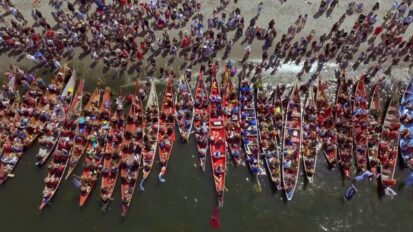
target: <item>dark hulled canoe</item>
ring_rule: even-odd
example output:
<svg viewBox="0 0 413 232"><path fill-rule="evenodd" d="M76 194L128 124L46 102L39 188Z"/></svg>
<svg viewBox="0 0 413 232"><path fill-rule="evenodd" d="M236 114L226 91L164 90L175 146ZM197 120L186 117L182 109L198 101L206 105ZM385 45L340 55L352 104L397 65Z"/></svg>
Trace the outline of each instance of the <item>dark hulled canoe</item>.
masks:
<svg viewBox="0 0 413 232"><path fill-rule="evenodd" d="M265 91L262 85L259 83L257 87L256 103L256 107L257 117L259 125L259 130L260 149L261 153L264 157L265 162L270 174L270 178L274 185L277 190L281 190L281 178L280 161L281 163L280 154L280 149L278 149L279 145L277 140L278 132L274 125L273 120L273 111L274 107L268 96L273 91Z"/></svg>
<svg viewBox="0 0 413 232"><path fill-rule="evenodd" d="M338 149L337 140L337 134L334 121L333 108L329 103L326 95L324 91L325 85L322 84L320 79L319 84L317 90L316 96L317 114L317 123L321 131L318 133L318 137L322 144L322 150L327 162L330 167L336 167L338 160L337 153L338 155L337 147Z"/></svg>
<svg viewBox="0 0 413 232"><path fill-rule="evenodd" d="M378 159L378 151L379 147L378 146L381 139L382 125L382 108L381 104L380 99L381 79L374 86L373 91L370 102L369 109L369 115L368 138L368 153L369 169L373 174L377 174L377 166L381 163Z"/></svg>
<svg viewBox="0 0 413 232"><path fill-rule="evenodd" d="M351 84L349 80L341 79L339 81L336 100L335 116L336 130L337 130L338 154L339 163L341 167L344 178L345 177L350 179L353 155L352 122L352 102L350 98L350 94Z"/></svg>
<svg viewBox="0 0 413 232"><path fill-rule="evenodd" d="M380 168L380 178L383 186L387 187L393 186L397 183L394 179L394 174L396 169L397 159L399 148L398 144L400 135L399 132L400 124L399 103L400 95L397 88L391 99L384 118L381 139L379 143L378 150L378 157Z"/></svg>
<svg viewBox="0 0 413 232"><path fill-rule="evenodd" d="M239 93L241 120L241 132L246 158L246 160L252 174L256 176L260 173L261 169L261 161L259 156L260 151L259 144L259 131L254 101L254 89L251 85L245 78L240 81Z"/></svg>
<svg viewBox="0 0 413 232"><path fill-rule="evenodd" d="M368 103L366 93L364 79L363 75L359 80L356 85L354 96L353 113L353 119L352 117L353 125L353 142L354 146L353 148L353 152L355 159L358 172L363 172L367 170L367 142L369 120L368 111Z"/></svg>
<svg viewBox="0 0 413 232"><path fill-rule="evenodd" d="M413 170L413 140L411 139L413 131L413 80L410 80L404 92L400 105L400 124L401 122L400 129L400 154L404 165Z"/></svg>

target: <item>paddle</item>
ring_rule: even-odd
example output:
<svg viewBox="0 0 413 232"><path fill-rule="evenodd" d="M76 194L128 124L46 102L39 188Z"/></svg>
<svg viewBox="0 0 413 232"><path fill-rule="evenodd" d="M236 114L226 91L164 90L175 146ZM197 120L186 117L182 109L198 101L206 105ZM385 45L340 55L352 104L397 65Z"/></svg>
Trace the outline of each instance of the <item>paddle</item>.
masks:
<svg viewBox="0 0 413 232"><path fill-rule="evenodd" d="M258 173L256 176L257 185L256 186L256 192L261 192L262 190L260 182L258 177Z"/></svg>

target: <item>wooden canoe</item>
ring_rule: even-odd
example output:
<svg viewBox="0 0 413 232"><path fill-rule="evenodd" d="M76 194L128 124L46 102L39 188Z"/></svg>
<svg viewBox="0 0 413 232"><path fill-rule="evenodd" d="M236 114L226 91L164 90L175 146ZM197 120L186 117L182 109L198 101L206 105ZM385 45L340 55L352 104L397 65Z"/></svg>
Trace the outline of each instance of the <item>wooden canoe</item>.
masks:
<svg viewBox="0 0 413 232"><path fill-rule="evenodd" d="M89 133L88 141L85 158L85 166L83 170L82 174L80 178L81 184L80 193L79 206L83 206L90 194L93 189L101 170L100 171L100 167L104 153L104 148L105 144L99 137L105 135L105 130L109 130L108 120L110 119L110 90L107 88L103 94L101 103L99 109L99 115L97 115L96 120L91 122L92 126L93 127Z"/></svg>
<svg viewBox="0 0 413 232"><path fill-rule="evenodd" d="M65 179L67 179L73 172L80 160L82 156L86 151L87 145L87 137L91 128L93 127L93 121L88 126L89 120L93 119L93 116L96 117L99 111L99 106L101 103L99 88L95 89L88 102L84 108L81 116L77 120L77 126L74 139L74 143L73 148L70 153L69 163L67 168L68 170ZM86 123L86 118L88 118L88 120Z"/></svg>
<svg viewBox="0 0 413 232"><path fill-rule="evenodd" d="M149 95L147 103L145 110L145 128L144 133L145 137L144 141L145 145L143 149L142 156L142 165L143 179L141 185L141 190L143 190L143 183L148 177L152 169L154 161L157 148L158 141L159 127L160 127L159 120L159 104L154 80L151 80L151 86Z"/></svg>
<svg viewBox="0 0 413 232"><path fill-rule="evenodd" d="M133 96L126 123L124 138L120 152L121 156L121 164L120 168L121 178L121 215L126 216L129 207L138 181L139 169L141 164L142 152L145 146L144 140L145 136L144 132L145 126L144 115L141 96L139 96L139 92L140 86L139 81L137 81L134 96ZM150 146L148 140L148 149Z"/></svg>
<svg viewBox="0 0 413 232"><path fill-rule="evenodd" d="M45 125L43 129L39 138L39 142L40 146L38 154L36 156L37 160L36 165L40 167L43 165L54 150L56 146L60 136L59 130L58 129L60 124L65 121L67 111L70 106L73 97L76 81L76 77L73 71L72 75L61 93L60 97L54 106L48 121Z"/></svg>
<svg viewBox="0 0 413 232"><path fill-rule="evenodd" d="M174 102L173 79L170 77L168 77L167 85L165 91L163 99L160 113L159 122L160 127L158 137L158 150L161 168L159 176L160 180L165 176L166 172L167 165L170 157L175 137L174 127L175 123L175 111Z"/></svg>
<svg viewBox="0 0 413 232"><path fill-rule="evenodd" d="M304 166L304 172L310 184L313 182L316 167L318 148L319 147L318 143L317 132L317 114L316 105L314 97L312 88L310 88L304 107L303 111L302 132L303 130L302 140L301 157L302 155Z"/></svg>
<svg viewBox="0 0 413 232"><path fill-rule="evenodd" d="M123 99L120 95L117 99L117 104L116 109L114 114L110 120L110 126L109 133L107 137L107 141L105 146L103 160L103 167L101 171L102 175L100 192L100 196L103 203L103 209L105 210L111 200L115 187L119 171L121 161L121 157L120 150L123 139L124 127L123 104Z"/></svg>
<svg viewBox="0 0 413 232"><path fill-rule="evenodd" d="M175 100L176 115L176 119L178 127L183 142L188 142L191 133L193 122L194 115L194 111L193 102L194 102L192 93L186 77L183 74L179 79L178 89Z"/></svg>
<svg viewBox="0 0 413 232"><path fill-rule="evenodd" d="M68 111L66 115L65 121L61 130L59 139L57 143L57 147L52 154L52 162L48 165L49 169L48 174L44 181L45 185L42 194L42 201L39 207L39 210L43 209L51 200L57 191L60 185L62 180L69 161L70 153L74 149L73 144L74 144L73 140L75 135L75 131L77 126L76 123L69 115L79 115L81 110L79 106L81 103L81 97L83 94L83 80L80 80L77 88L73 98L68 108Z"/></svg>
<svg viewBox="0 0 413 232"><path fill-rule="evenodd" d="M368 117L368 104L365 86L364 80L364 76L361 76L356 85L354 96L353 113L352 122L353 120L353 142L354 146L353 148L353 152L355 159L358 172L363 172L367 170L367 142L369 118Z"/></svg>
<svg viewBox="0 0 413 232"><path fill-rule="evenodd" d="M261 171L261 161L259 156L260 154L258 125L254 101L254 87L245 79L240 80L239 90L241 122L241 130L243 145L246 157L246 160L252 174L256 177Z"/></svg>
<svg viewBox="0 0 413 232"><path fill-rule="evenodd" d="M323 153L326 159L329 166L334 168L338 162L338 152L337 133L335 125L334 118L333 109L329 102L325 92L326 85L322 83L320 77L316 95L317 117L317 123L320 129L318 136L319 141L322 143L322 147Z"/></svg>
<svg viewBox="0 0 413 232"><path fill-rule="evenodd" d="M276 189L279 190L281 189L281 185L280 152L278 140L276 139L278 132L274 125L273 120L273 111L274 107L273 105L273 101L271 101L268 93L272 93L272 91L268 91L264 87L257 87L256 106L257 117L259 125L259 136L261 153L264 157L265 162L268 169L270 178Z"/></svg>
<svg viewBox="0 0 413 232"><path fill-rule="evenodd" d="M281 147L282 141L284 123L284 109L282 101L282 96L285 90L283 86L277 85L272 94L271 100L273 101L273 105L272 120L277 133L276 140L277 138L277 142Z"/></svg>
<svg viewBox="0 0 413 232"><path fill-rule="evenodd" d="M380 168L380 179L384 187L390 187L395 186L396 182L394 178L394 174L396 169L398 153L399 153L399 146L398 144L400 136L399 130L400 126L400 111L399 113L400 105L399 103L400 95L397 88L391 99L384 117L381 139L379 143L378 150L378 157Z"/></svg>
<svg viewBox="0 0 413 232"><path fill-rule="evenodd" d="M413 143L411 138L413 127L412 121L413 115L413 80L410 80L404 92L400 105L400 124L401 122L400 129L400 153L403 163L403 165L413 170Z"/></svg>
<svg viewBox="0 0 413 232"><path fill-rule="evenodd" d="M236 91L231 80L226 80L226 85L223 89L222 94L222 99L224 110L224 115L225 133L228 150L230 156L234 161L235 165L240 165L242 158L242 143L241 136L240 115L240 111L238 101L238 96Z"/></svg>
<svg viewBox="0 0 413 232"><path fill-rule="evenodd" d="M340 79L339 81L336 100L335 117L335 124L337 132L338 151L338 155L339 163L341 167L344 178L350 178L352 165L353 153L352 123L352 102L350 98L350 94L351 84L349 80Z"/></svg>
<svg viewBox="0 0 413 232"><path fill-rule="evenodd" d="M209 111L209 126L210 132L209 147L211 159L212 171L212 175L214 179L214 184L215 188L218 198L218 206L223 208L224 200L225 179L226 165L226 156L225 139L224 118L222 112L222 99L219 92L219 88L218 83L216 77L216 72L214 71L211 76L211 82L208 113Z"/></svg>
<svg viewBox="0 0 413 232"><path fill-rule="evenodd" d="M20 116L16 109L15 117L15 121L11 129L10 134L17 134L17 137L12 138L8 136L8 140L4 144L2 150L2 154L0 162L0 185L4 183L15 168L18 161L23 154L24 146L24 135L26 134L24 126L20 123Z"/></svg>
<svg viewBox="0 0 413 232"><path fill-rule="evenodd" d="M284 189L286 196L287 200L292 200L293 195L295 191L298 180L299 175L300 163L300 159L302 136L302 113L301 102L299 92L299 88L298 84L295 84L291 92L288 104L286 110L285 124L284 128L283 141L282 170L282 176Z"/></svg>
<svg viewBox="0 0 413 232"><path fill-rule="evenodd" d="M195 93L194 110L194 123L195 139L199 157L201 170L205 172L205 163L207 151L208 150L209 130L208 123L209 125L208 104L208 96L206 90L205 84L203 78L203 71L199 71Z"/></svg>
<svg viewBox="0 0 413 232"><path fill-rule="evenodd" d="M368 118L369 116L368 135L368 155L369 169L373 174L377 174L377 166L380 165L380 161L378 159L378 155L379 143L381 139L382 127L382 108L380 100L381 86L381 79L374 86L373 91L370 102L369 109L369 113Z"/></svg>
<svg viewBox="0 0 413 232"><path fill-rule="evenodd" d="M59 97L63 92L66 82L70 79L74 80L74 76L72 71L66 64L61 67L59 71L53 78L51 82L44 93L40 98L38 103L35 109L36 113L31 117L30 124L28 128L28 135L25 144L26 148L30 147L39 136L45 127L46 128L48 122L50 121L55 107L58 103Z"/></svg>

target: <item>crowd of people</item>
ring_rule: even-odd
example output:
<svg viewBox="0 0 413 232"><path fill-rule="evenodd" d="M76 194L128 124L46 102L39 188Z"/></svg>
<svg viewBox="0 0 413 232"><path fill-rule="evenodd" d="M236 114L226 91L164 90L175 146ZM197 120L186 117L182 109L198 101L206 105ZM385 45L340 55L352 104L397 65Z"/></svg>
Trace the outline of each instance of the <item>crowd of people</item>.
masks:
<svg viewBox="0 0 413 232"><path fill-rule="evenodd" d="M142 65L147 63L150 71L163 70L163 65L159 65L158 56L169 57L168 64L172 64L177 56L185 58L186 68L190 70L195 64L208 61L217 56L219 51L223 51L222 60L231 57L231 52L238 39L243 38L242 44L246 43L242 62L244 71L254 72L254 76L260 76L265 69L277 70L281 63L290 61L297 62L303 61L302 69L298 76L308 73L313 65L317 65L319 72L327 62L336 62L339 66L339 71L344 71L352 64L351 68L356 69L362 63L369 65L367 75L374 75L380 70L387 71L402 62L411 66L413 62L413 36L404 34L413 20L412 0L395 1L380 24L377 13L381 3L377 2L371 10L365 9L362 3L350 2L348 9L332 26L330 32L319 35L313 30L305 36L299 36L309 18L308 14L298 16L295 22L283 33L277 28L275 19L271 19L266 26L257 25L257 20L266 4L261 2L256 7L256 16L251 19L245 19L237 1L221 0L211 15L202 15L201 10L203 2L199 0L175 0L171 1L161 0L116 0L109 4L102 0L62 1L58 0L50 1L57 8L52 14L54 20L49 19L38 9L34 6L32 14L35 24L29 26L28 21L10 0L5 0L0 2L7 13L1 18L0 43L4 50L11 50L23 54L35 63L60 68L62 60L73 58L76 52L81 52L80 57L89 55L94 65L102 61L106 67L118 71L124 69L139 71ZM248 61L254 39L262 42L262 60L257 64ZM317 15L332 11L339 1L335 0L321 0ZM359 14L350 31L340 27L350 14ZM234 5L233 10L226 9L229 4ZM36 5L40 2L34 1Z"/></svg>

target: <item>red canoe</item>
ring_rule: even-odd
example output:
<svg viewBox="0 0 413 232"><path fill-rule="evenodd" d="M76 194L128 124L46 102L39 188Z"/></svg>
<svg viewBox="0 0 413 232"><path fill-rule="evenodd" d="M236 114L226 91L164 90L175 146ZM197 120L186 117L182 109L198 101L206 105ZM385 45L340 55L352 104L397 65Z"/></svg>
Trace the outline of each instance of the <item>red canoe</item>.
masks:
<svg viewBox="0 0 413 232"><path fill-rule="evenodd" d="M346 80L339 80L336 102L335 117L336 128L337 132L338 152L338 157L339 161L344 177L350 178L351 172L353 148L352 129L352 102L350 98L350 93L351 85L350 81Z"/></svg>
<svg viewBox="0 0 413 232"><path fill-rule="evenodd" d="M103 202L103 209L105 209L111 200L112 195L115 187L119 171L119 167L121 162L120 150L123 139L124 128L123 105L123 98L118 96L116 103L116 110L110 121L110 126L109 133L107 137L107 142L105 148L103 160L103 164L101 184L100 195Z"/></svg>
<svg viewBox="0 0 413 232"><path fill-rule="evenodd" d="M380 100L381 80L380 80L374 85L373 91L370 102L369 111L368 139L368 153L369 169L373 174L377 174L378 171L376 166L380 165L380 161L378 159L378 155L379 143L381 139L382 125L382 109Z"/></svg>
<svg viewBox="0 0 413 232"><path fill-rule="evenodd" d="M99 112L93 111L91 117L92 123L91 121L90 123L93 129L89 133L88 144L86 149L85 160L85 167L82 174L80 178L81 184L79 204L81 207L85 203L94 187L99 175L101 162L103 157L104 149L104 145L98 140L98 136L104 134L104 130L109 130L108 122L110 115L110 90L106 89L102 97L102 101L99 108ZM96 121L92 119L94 117L96 117Z"/></svg>
<svg viewBox="0 0 413 232"><path fill-rule="evenodd" d="M214 179L215 189L217 193L218 197L218 206L223 208L224 200L225 179L226 165L226 156L225 139L224 118L222 112L222 100L219 91L218 83L215 76L216 72L215 68L213 66L213 72L211 78L211 86L209 100L209 110L208 108L209 116L210 142L209 145L211 160L212 170Z"/></svg>
<svg viewBox="0 0 413 232"><path fill-rule="evenodd" d="M159 179L163 182L164 180L163 178L166 172L167 165L171 154L173 144L175 140L174 126L175 124L175 111L174 102L173 79L169 76L162 103L160 114L160 118L159 123L160 127L158 137L158 143L159 155L161 170L159 175Z"/></svg>
<svg viewBox="0 0 413 232"><path fill-rule="evenodd" d="M140 87L138 80L136 83L135 95L133 96L131 104L126 123L124 138L120 152L121 156L121 200L122 210L121 215L126 216L129 207L136 187L141 160L141 152L144 146L143 140L144 136L144 127L143 109L141 97L138 95Z"/></svg>
<svg viewBox="0 0 413 232"><path fill-rule="evenodd" d="M337 134L335 126L334 119L333 110L324 91L326 87L321 83L321 80L319 80L319 84L317 90L316 96L317 114L317 123L321 131L318 134L318 138L322 144L323 153L326 159L329 166L334 167L336 166L338 161L337 154Z"/></svg>
<svg viewBox="0 0 413 232"><path fill-rule="evenodd" d="M199 71L195 94L194 109L194 127L196 143L199 157L200 161L201 170L205 172L205 163L206 155L208 147L208 138L209 130L208 125L209 121L208 108L208 96L206 90L205 84L203 78L203 71Z"/></svg>
<svg viewBox="0 0 413 232"><path fill-rule="evenodd" d="M364 80L364 76L362 76L357 83L354 95L353 115L352 119L353 123L353 145L354 143L353 152L357 167L357 172L363 172L367 170L367 142L369 119L368 108L368 104L365 87Z"/></svg>

